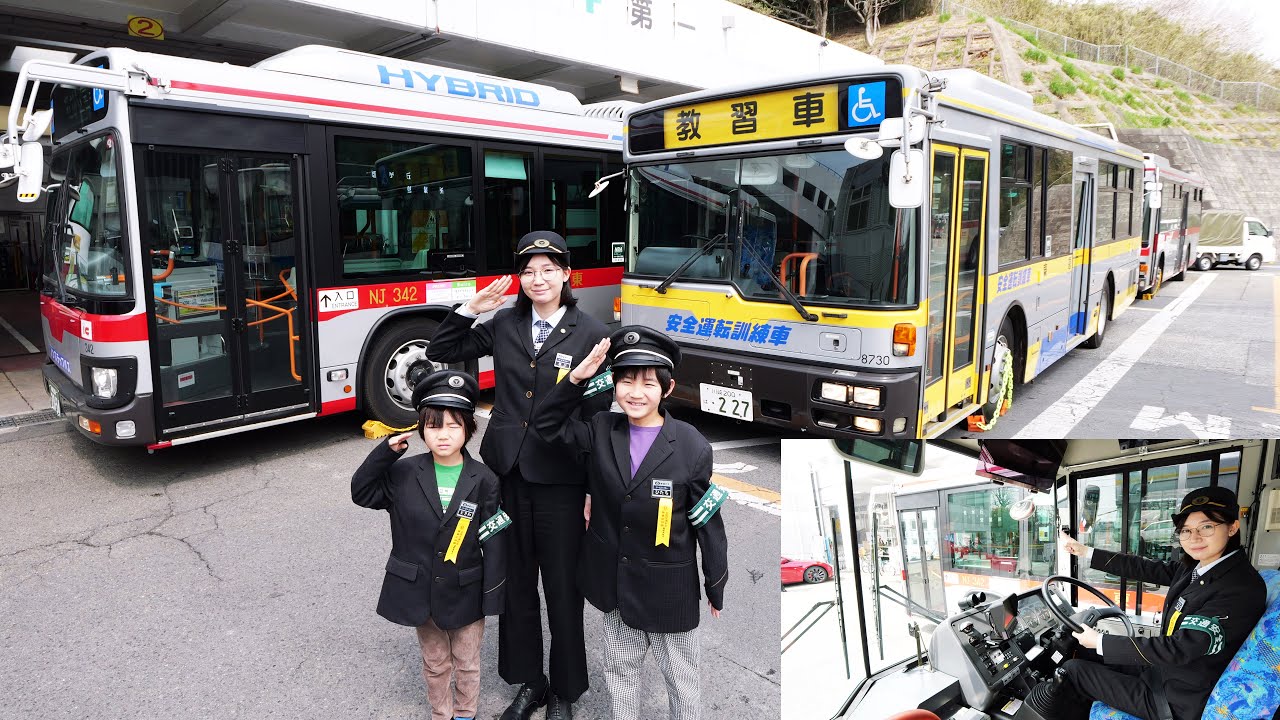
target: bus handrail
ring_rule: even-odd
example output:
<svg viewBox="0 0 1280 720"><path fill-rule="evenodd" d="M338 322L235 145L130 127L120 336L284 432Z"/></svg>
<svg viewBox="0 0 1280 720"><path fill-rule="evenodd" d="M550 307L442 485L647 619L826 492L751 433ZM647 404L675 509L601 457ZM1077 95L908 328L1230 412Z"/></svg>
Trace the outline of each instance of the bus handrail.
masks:
<svg viewBox="0 0 1280 720"><path fill-rule="evenodd" d="M809 263L818 257L818 253L814 252L795 252L784 256L781 262L780 271L780 278L783 284L787 284L788 280L787 267L794 260L799 260L799 267L798 271L799 279L799 295L803 297L807 294L807 272Z"/></svg>

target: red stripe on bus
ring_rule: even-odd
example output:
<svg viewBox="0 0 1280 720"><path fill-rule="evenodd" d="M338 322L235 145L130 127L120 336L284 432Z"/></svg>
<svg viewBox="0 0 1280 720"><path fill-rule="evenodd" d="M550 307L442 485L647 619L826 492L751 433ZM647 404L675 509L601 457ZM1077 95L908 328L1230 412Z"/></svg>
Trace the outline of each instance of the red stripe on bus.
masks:
<svg viewBox="0 0 1280 720"><path fill-rule="evenodd" d="M436 120L474 124L603 140L610 140L610 134L577 130L491 119L448 114L321 98L298 95L175 80L169 83L172 88L219 94L225 94L324 106L388 114L395 114Z"/></svg>
<svg viewBox="0 0 1280 720"><path fill-rule="evenodd" d="M323 416L352 411L356 410L357 404L355 396L332 401L323 402L318 416Z"/></svg>
<svg viewBox="0 0 1280 720"><path fill-rule="evenodd" d="M414 306L432 304L446 307L453 306L453 302L436 300L428 301L428 289L444 291L449 283L458 281L416 281L401 283L389 283L329 288L318 288L316 292L318 316L320 323L357 310ZM615 286L620 285L622 277L622 266L573 270L570 280L573 289ZM358 307L326 310L321 298L325 292L356 290ZM477 292L497 280L499 276L483 276L475 279ZM513 282L506 295L515 295L518 284Z"/></svg>
<svg viewBox="0 0 1280 720"><path fill-rule="evenodd" d="M47 296L41 296L40 301L41 314L47 322L52 339L57 342L62 342L64 334L69 333L78 338L92 342L121 342L148 341L148 326L146 314L124 315L101 315L88 313L70 308Z"/></svg>

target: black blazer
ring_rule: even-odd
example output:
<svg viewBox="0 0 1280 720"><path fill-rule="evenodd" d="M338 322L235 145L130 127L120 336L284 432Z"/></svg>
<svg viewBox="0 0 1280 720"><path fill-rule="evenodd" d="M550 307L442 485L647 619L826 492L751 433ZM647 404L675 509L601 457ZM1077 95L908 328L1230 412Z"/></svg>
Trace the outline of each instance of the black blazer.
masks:
<svg viewBox="0 0 1280 720"><path fill-rule="evenodd" d="M663 412L664 423L633 479L630 472L629 423L624 413L599 413L587 421L572 419L571 413L586 389L564 381L548 395L538 420L537 432L582 454L589 470L588 491L592 499L592 517L582 547L577 581L586 599L603 613L618 609L626 625L642 631L671 633L688 631L699 625L701 598L695 548L701 548L706 597L717 610L722 609L727 573L727 539L721 511L695 530L687 514L711 487L712 449L704 437L690 425ZM652 493L654 480L671 480L673 504L669 547L655 545L659 503Z"/></svg>
<svg viewBox="0 0 1280 720"><path fill-rule="evenodd" d="M1155 638L1130 638L1119 636L1103 636L1102 658L1105 663L1159 668L1174 718L1199 718L1216 682L1265 610L1266 585L1242 549L1222 561L1191 585L1191 568L1179 562L1164 562L1095 549L1089 567L1137 580L1169 586L1163 609L1161 635ZM1211 620L1221 630L1221 643L1214 642L1212 633L1188 628L1187 616L1194 616L1193 624ZM1184 599L1176 621L1173 615L1180 599ZM1169 626L1176 622L1175 630L1169 635Z"/></svg>
<svg viewBox="0 0 1280 720"><path fill-rule="evenodd" d="M439 326L428 348L428 357L435 362L449 363L492 356L496 383L494 408L482 441L480 454L487 466L500 475L507 475L517 464L524 479L532 483L551 484L584 484L586 471L581 467L565 461L564 453L553 447L533 431L542 398L586 356L597 342L609 334L605 324L574 307L569 307L538 353L534 352L531 331L532 316L528 314L517 314L514 308L503 308L489 321L472 326L476 321L453 311ZM573 417L588 417L610 407L612 393L600 393L583 403Z"/></svg>
<svg viewBox="0 0 1280 720"><path fill-rule="evenodd" d="M352 477L352 499L358 506L389 511L393 543L377 608L378 615L398 624L420 627L430 618L442 629L455 629L503 611L505 595L505 533L501 531L489 538L483 546L477 540L478 525L499 512L499 483L494 473L467 454L450 506L442 513L432 454L428 453L403 458L381 439ZM459 521L457 514L463 500L478 505L466 531L455 562L443 560Z"/></svg>

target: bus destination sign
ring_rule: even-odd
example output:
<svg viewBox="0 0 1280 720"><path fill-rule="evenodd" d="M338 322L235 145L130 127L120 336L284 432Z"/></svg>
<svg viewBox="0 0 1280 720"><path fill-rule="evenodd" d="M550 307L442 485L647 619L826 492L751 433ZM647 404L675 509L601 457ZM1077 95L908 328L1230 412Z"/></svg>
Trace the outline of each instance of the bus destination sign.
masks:
<svg viewBox="0 0 1280 720"><path fill-rule="evenodd" d="M828 135L877 126L887 117L900 117L902 112L901 83L897 78L870 78L856 83L830 83L728 97L710 98L689 104L641 113L630 118L628 133L629 150L634 153L656 152Z"/></svg>

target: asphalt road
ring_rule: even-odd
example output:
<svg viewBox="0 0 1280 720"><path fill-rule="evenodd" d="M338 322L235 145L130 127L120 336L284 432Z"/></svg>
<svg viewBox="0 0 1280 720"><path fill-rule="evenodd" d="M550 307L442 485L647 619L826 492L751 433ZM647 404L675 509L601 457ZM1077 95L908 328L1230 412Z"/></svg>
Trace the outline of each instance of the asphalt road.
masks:
<svg viewBox="0 0 1280 720"><path fill-rule="evenodd" d="M1274 437L1280 433L1280 379L1277 375L1277 354L1280 350L1280 265L1266 265L1255 273L1228 265L1209 272L1188 271L1184 282L1167 282L1153 300L1139 300L1108 326L1103 346L1096 350L1076 348L1032 382L1016 389L1012 409L981 437L1151 438L1156 439L1197 438ZM947 433L947 437L975 437L958 426Z"/></svg>
<svg viewBox="0 0 1280 720"><path fill-rule="evenodd" d="M0 718L426 718L429 714L413 630L388 623L374 612L391 539L384 515L351 504L348 478L372 445L359 434L360 418L348 414L158 452L101 447L56 425L45 435L0 440L0 492L5 513L0 546ZM704 610L701 628L704 719L771 720L780 716L778 634L779 460L777 438L756 427L734 425L709 416L688 414L716 446L717 470L737 501L723 506L730 544L730 574L724 614L716 621ZM577 718L607 718L601 614L587 604L585 618L591 688L575 707ZM496 718L514 692L497 676L497 618L488 619L482 657L481 718ZM653 660L647 659L643 718L666 717L665 687Z"/></svg>

